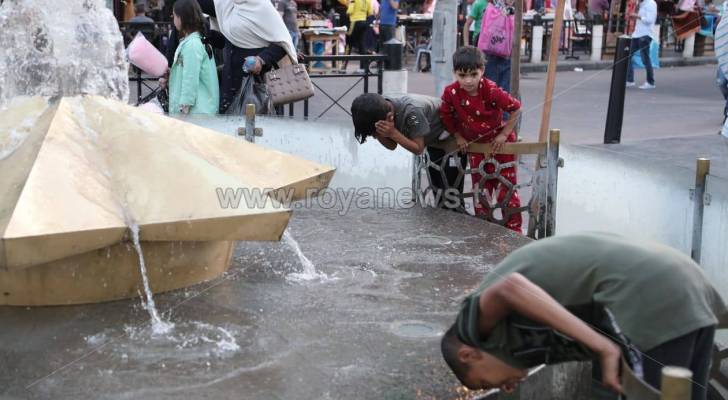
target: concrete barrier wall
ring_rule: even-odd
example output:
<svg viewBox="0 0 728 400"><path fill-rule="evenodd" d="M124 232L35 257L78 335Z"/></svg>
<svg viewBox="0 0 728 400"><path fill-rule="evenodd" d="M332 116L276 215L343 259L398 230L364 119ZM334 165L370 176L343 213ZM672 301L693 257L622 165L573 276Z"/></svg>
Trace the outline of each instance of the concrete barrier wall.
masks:
<svg viewBox="0 0 728 400"><path fill-rule="evenodd" d="M586 146L565 145L561 147L561 155L566 165L559 172L556 224L556 233L561 234L589 230L607 231L648 238L669 245L690 255L693 207L689 192L694 185L694 171L655 162L650 162L618 153Z"/></svg>
<svg viewBox="0 0 728 400"><path fill-rule="evenodd" d="M587 230L607 231L655 240L673 247L687 254L691 254L694 202L689 192L695 185L695 171L657 161L647 162L637 157L589 146L567 145L561 147L561 155L565 161L565 167L559 171L556 229L557 235ZM706 191L710 198L710 204L705 206L703 220L702 265L707 276L724 298L728 301L728 210L728 180L714 176L707 176ZM716 336L720 342L728 343L728 333L719 331Z"/></svg>
<svg viewBox="0 0 728 400"><path fill-rule="evenodd" d="M399 148L394 151L387 150L371 137L363 145L356 142L353 133L353 126L350 121L332 122L300 121L287 118L257 116L255 126L263 129L263 137L255 137L255 143L301 157L308 160L336 167L336 172L329 187L334 189L387 188L398 190L411 187L412 166L413 158L410 152ZM245 118L238 116L193 116L185 119L190 122L231 135L237 135L238 127L245 127Z"/></svg>

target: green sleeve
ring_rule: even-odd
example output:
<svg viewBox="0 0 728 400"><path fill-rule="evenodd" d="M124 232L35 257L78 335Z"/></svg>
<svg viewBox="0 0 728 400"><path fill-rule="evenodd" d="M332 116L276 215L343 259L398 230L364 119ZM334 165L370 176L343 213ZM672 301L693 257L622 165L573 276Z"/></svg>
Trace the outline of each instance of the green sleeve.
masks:
<svg viewBox="0 0 728 400"><path fill-rule="evenodd" d="M482 17L483 12L487 3L484 1L475 1L472 6L470 11L469 16L475 20L480 20Z"/></svg>
<svg viewBox="0 0 728 400"><path fill-rule="evenodd" d="M194 106L196 102L199 84L202 61L205 51L200 42L194 42L189 44L182 50L183 64L181 70L182 74L181 87L181 92L179 100L180 105Z"/></svg>

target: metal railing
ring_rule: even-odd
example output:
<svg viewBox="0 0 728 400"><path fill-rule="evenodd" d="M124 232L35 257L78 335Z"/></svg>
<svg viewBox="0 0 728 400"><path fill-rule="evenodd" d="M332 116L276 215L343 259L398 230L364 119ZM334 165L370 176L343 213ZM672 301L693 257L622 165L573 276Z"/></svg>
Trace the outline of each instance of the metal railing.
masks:
<svg viewBox="0 0 728 400"><path fill-rule="evenodd" d="M488 213L474 216L505 227L511 215L525 212L529 214L527 236L537 239L554 235L556 223L555 219L556 211L558 168L563 166L563 162L559 157L560 130L551 129L548 143L507 143L499 153L517 155L532 154L538 156L538 164L529 183L512 184L508 178L501 174L503 170L515 167L517 162L500 163L492 156L492 144L473 143L468 146L468 152L485 154L485 160L480 165L465 167L457 162L458 176L454 183L445 178L445 171L452 155L457 156L458 150L454 140L445 141L434 146L445 151L446 155L437 160L431 160L427 153L416 157L413 174L413 190L416 202L433 207L438 206L435 199L435 193L454 193L458 199L457 211L466 212L465 206L466 200L480 203ZM531 197L526 205L517 208L509 207L510 200L514 192L527 187L532 188ZM466 192L467 188L460 188L468 175L472 176L477 174L482 177L474 186L472 192ZM487 193L486 181L498 181L498 187L493 191L507 190L506 196L501 197ZM443 179L437 179L445 187L435 187L432 176L436 173L441 174ZM493 166L493 172L487 172L485 167L489 164Z"/></svg>
<svg viewBox="0 0 728 400"><path fill-rule="evenodd" d="M316 91L316 95L320 93L327 97L331 102L316 118L320 118L336 105L348 115L351 115L348 109L341 105L340 101L356 87L361 83L363 84L363 93L368 93L370 89L370 78L377 77L377 93L382 94L383 90L383 75L384 63L387 57L383 55L377 54L375 55L337 55L315 56L306 56L303 62L309 66L315 62L344 62L345 67L349 61L364 63L364 67L362 72L345 73L311 73L309 74ZM336 97L314 82L317 79L331 79L334 78L359 78L342 93ZM307 99L302 101L303 105L303 117L309 118L309 100ZM289 116L294 117L294 103L288 104ZM371 69L371 64L375 62L377 65L375 73ZM283 110L280 106L277 111L278 115L283 115Z"/></svg>

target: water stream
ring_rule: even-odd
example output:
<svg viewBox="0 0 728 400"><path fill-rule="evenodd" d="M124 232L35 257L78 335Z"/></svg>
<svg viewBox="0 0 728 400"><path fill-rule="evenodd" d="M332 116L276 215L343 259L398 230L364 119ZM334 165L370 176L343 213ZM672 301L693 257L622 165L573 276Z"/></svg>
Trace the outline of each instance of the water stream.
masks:
<svg viewBox="0 0 728 400"><path fill-rule="evenodd" d="M165 321L160 317L155 305L152 292L150 288L149 282L146 269L145 262L139 239L139 226L133 221L129 226L132 233L132 236L134 247L139 257L140 269L144 287L145 297L142 297L142 306L150 314L152 326L152 331L153 335L160 335L169 333L174 327L173 323Z"/></svg>
<svg viewBox="0 0 728 400"><path fill-rule="evenodd" d="M316 280L328 280L329 278L325 273L317 271L316 270L315 266L302 251L298 243L289 232L287 229L283 235L283 240L296 254L303 268L302 272L298 273L292 273L287 276L287 280L296 282Z"/></svg>

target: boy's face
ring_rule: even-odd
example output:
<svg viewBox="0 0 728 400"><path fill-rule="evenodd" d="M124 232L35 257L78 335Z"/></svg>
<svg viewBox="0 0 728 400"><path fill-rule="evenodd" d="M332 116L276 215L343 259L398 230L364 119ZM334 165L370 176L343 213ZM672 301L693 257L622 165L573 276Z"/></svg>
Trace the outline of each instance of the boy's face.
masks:
<svg viewBox="0 0 728 400"><path fill-rule="evenodd" d="M456 81L459 83L462 88L468 92L473 92L477 91L479 83L483 75L484 71L482 68L477 68L479 69L465 71L459 70L454 73Z"/></svg>
<svg viewBox="0 0 728 400"><path fill-rule="evenodd" d="M483 351L464 345L466 353L460 352L459 356L463 362L469 366L468 374L464 377L464 385L473 390L487 390L497 388L504 392L509 393L513 392L519 383L525 380L528 375L528 371L514 368L495 357Z"/></svg>

